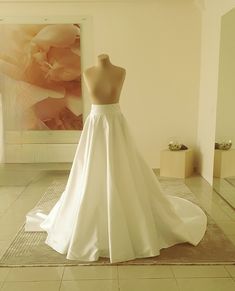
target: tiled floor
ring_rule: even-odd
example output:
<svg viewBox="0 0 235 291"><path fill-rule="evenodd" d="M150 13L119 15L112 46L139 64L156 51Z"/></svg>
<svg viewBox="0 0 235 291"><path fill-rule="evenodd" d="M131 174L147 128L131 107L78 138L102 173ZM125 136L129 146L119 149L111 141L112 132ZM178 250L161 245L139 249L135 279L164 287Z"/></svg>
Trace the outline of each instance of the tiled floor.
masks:
<svg viewBox="0 0 235 291"><path fill-rule="evenodd" d="M0 268L0 291L95 291L189 291L235 291L235 265L180 266L173 265L169 266L86 266L64 267L33 267L11 268ZM0 256L2 255L16 232L25 219L25 213L33 207L49 184L55 174L68 175L71 164L63 163L65 164L10 164L0 167ZM196 175L185 179L186 185L191 189L202 203L205 208L224 231L227 236L235 243L235 212L211 187L206 181L199 176Z"/></svg>

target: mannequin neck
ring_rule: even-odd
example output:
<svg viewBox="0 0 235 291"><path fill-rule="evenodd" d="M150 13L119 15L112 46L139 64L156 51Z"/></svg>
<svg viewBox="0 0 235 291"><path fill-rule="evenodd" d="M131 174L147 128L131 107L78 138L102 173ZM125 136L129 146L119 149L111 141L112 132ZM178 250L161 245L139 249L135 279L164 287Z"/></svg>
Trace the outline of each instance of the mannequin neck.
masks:
<svg viewBox="0 0 235 291"><path fill-rule="evenodd" d="M106 54L102 54L98 56L98 67L102 68L109 67L112 65L110 61L109 56Z"/></svg>

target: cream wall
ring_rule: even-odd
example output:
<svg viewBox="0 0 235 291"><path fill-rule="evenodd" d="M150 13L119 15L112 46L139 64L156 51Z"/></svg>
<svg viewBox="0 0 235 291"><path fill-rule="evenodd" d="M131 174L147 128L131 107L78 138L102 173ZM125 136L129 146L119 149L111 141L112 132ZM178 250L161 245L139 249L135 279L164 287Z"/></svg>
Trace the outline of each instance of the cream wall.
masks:
<svg viewBox="0 0 235 291"><path fill-rule="evenodd" d="M220 48L219 65L218 93L217 102L216 125L216 141L219 142L226 140L231 139L234 145L235 139L235 116L234 112L235 106L235 84L234 80L235 72L235 20L235 8L222 17L221 26Z"/></svg>
<svg viewBox="0 0 235 291"><path fill-rule="evenodd" d="M203 9L202 16L202 36L201 59L200 82L199 107L197 143L197 160L199 161L198 168L202 176L212 185L213 183L213 171L214 149L216 122L216 111L217 105L218 83L219 57L220 35L221 16L222 16L235 7L235 0L204 0L206 1L201 1Z"/></svg>
<svg viewBox="0 0 235 291"><path fill-rule="evenodd" d="M77 16L82 15L88 16L91 20L89 33L86 37L90 38L90 46L84 49L83 54L89 53L90 58L84 64L84 66L95 64L97 55L101 53L108 53L113 63L126 68L127 73L120 100L121 107L128 121L139 148L150 166L155 168L159 167L160 150L166 147L170 137L176 136L185 144L191 147L197 147L198 106L200 60L200 50L201 14L198 7L193 0L157 0L155 1L79 1L60 3L42 3L33 2L25 3L18 1L4 3L0 1L1 18L5 21L11 17L19 17L23 19L27 16L42 20L46 16L49 20L55 16L66 15L72 19ZM25 153L31 152L30 160L34 161L47 160L52 157L50 153L54 153L54 159L71 161L76 146L75 142L69 143L63 142L58 145L53 141L53 145L28 144ZM12 148L11 154L25 146L20 144L20 148ZM37 160L33 155L37 151ZM90 110L88 105L86 110Z"/></svg>

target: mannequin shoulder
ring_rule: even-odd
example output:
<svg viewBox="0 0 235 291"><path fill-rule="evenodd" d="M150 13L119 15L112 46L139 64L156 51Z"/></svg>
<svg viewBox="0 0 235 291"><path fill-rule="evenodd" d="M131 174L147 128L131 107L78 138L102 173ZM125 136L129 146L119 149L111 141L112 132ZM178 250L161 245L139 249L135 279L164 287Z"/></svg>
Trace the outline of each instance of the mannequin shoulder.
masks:
<svg viewBox="0 0 235 291"><path fill-rule="evenodd" d="M115 66L117 70L121 73L125 74L126 73L126 69L122 67Z"/></svg>
<svg viewBox="0 0 235 291"><path fill-rule="evenodd" d="M89 76L89 75L93 74L96 68L93 66L94 67L90 67L83 71L83 75L85 76Z"/></svg>
<svg viewBox="0 0 235 291"><path fill-rule="evenodd" d="M90 67L88 68L85 70L84 70L82 74L83 78L88 85L94 78L95 74L95 67Z"/></svg>
<svg viewBox="0 0 235 291"><path fill-rule="evenodd" d="M117 71L120 77L124 78L126 75L126 69L121 67L116 67L117 69Z"/></svg>
<svg viewBox="0 0 235 291"><path fill-rule="evenodd" d="M126 74L126 69L122 67L116 66L113 65L112 71L111 69L110 71L111 73L117 76L123 77L124 78ZM95 66L91 67L90 67L83 71L83 75L86 79L87 78L94 76L97 72L97 67Z"/></svg>

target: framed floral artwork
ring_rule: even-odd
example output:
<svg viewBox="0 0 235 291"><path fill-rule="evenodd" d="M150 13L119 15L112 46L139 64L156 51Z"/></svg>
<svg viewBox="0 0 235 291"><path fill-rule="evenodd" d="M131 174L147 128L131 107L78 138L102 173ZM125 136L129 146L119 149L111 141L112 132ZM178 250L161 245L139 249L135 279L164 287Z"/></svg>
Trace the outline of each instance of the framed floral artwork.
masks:
<svg viewBox="0 0 235 291"><path fill-rule="evenodd" d="M3 97L5 130L13 131L42 130L82 130L83 126L83 107L81 79L81 43L80 24L73 23L27 24L11 24L3 23L1 28L0 63L1 90Z"/></svg>

